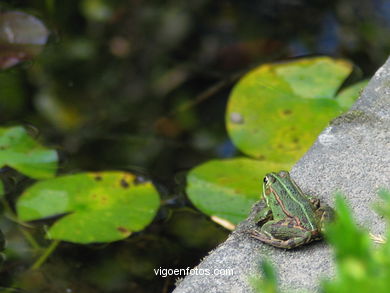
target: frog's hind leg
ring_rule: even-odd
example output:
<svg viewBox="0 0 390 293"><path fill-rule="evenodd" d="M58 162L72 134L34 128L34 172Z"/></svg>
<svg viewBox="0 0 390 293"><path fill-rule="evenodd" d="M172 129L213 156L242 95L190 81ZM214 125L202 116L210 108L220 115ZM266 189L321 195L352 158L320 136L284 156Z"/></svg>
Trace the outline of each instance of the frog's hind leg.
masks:
<svg viewBox="0 0 390 293"><path fill-rule="evenodd" d="M303 228L296 226L292 220L282 220L280 221L272 221L268 222L262 226L260 230L251 231L251 237L252 237L270 245L281 248L290 249L297 247L306 243L310 242L311 238L311 233Z"/></svg>

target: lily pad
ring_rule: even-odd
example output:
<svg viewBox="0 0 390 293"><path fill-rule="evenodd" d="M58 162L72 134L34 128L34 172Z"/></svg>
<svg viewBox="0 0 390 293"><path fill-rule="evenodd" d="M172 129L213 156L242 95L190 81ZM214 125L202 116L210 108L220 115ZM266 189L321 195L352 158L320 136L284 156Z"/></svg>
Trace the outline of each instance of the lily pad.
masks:
<svg viewBox="0 0 390 293"><path fill-rule="evenodd" d="M359 95L363 88L367 85L369 80L363 80L348 87L344 89L337 95L336 99L341 107L345 110L348 110L353 104Z"/></svg>
<svg viewBox="0 0 390 293"><path fill-rule="evenodd" d="M198 166L191 170L187 177L187 193L192 203L200 210L204 213L210 216L215 216L228 221L234 224L238 223L246 218L253 204L260 199L262 192L262 180L265 174L272 171L287 170L291 168L292 164L277 163L266 161L259 161L246 158L237 158L226 160L213 160Z"/></svg>
<svg viewBox="0 0 390 293"><path fill-rule="evenodd" d="M30 136L24 128L20 126L4 128L0 128L0 167L9 166L28 176L35 178L50 178L56 174L58 157L56 151L42 146Z"/></svg>
<svg viewBox="0 0 390 293"><path fill-rule="evenodd" d="M229 135L236 146L245 154L258 158L280 162L293 162L299 159L314 141L317 136L330 120L342 113L343 109L334 96L340 86L351 71L351 64L342 60L336 60L326 57L302 59L288 63L270 64L261 66L244 76L238 83L233 90L229 100L226 115L226 124Z"/></svg>
<svg viewBox="0 0 390 293"><path fill-rule="evenodd" d="M274 71L278 77L286 81L295 95L300 97L309 98L333 98L335 94L345 79L352 72L352 64L343 59L333 59L326 57L320 57L318 58L309 58L301 59L297 61L283 64L273 65Z"/></svg>
<svg viewBox="0 0 390 293"><path fill-rule="evenodd" d="M109 242L127 238L132 232L141 230L151 222L156 213L159 206L159 196L153 185L149 182L140 181L136 176L130 173L112 171L99 173L83 173L59 177L52 179L38 182L24 192L17 202L17 212L20 220L29 221L65 214L48 231L49 238L79 243Z"/></svg>

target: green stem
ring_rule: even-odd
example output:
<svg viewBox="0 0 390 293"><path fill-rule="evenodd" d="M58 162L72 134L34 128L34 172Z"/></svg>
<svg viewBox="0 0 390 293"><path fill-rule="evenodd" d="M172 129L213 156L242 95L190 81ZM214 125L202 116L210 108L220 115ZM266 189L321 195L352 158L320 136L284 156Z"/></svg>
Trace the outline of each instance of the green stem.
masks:
<svg viewBox="0 0 390 293"><path fill-rule="evenodd" d="M19 229L22 233L27 241L33 249L38 250L42 249L42 248L34 238L29 231L26 231L23 227L19 227Z"/></svg>
<svg viewBox="0 0 390 293"><path fill-rule="evenodd" d="M60 242L60 240L54 240L45 250L44 252L33 265L31 268L32 270L36 270L40 268L42 265L53 252L56 248Z"/></svg>

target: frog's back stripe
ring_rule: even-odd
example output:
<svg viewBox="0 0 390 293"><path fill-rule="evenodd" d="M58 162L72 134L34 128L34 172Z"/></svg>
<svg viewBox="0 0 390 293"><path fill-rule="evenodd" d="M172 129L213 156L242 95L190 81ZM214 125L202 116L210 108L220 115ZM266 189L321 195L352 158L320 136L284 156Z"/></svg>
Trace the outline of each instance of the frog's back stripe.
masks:
<svg viewBox="0 0 390 293"><path fill-rule="evenodd" d="M313 224L308 214L307 214L305 206L295 197L293 195L290 191L290 190L278 177L278 176L273 177L279 182L288 193L291 199L301 207L301 209L307 220L307 222L312 230L315 230L316 228ZM294 181L292 180L290 181L294 183L293 184L296 188L296 185ZM285 211L287 215L292 216L286 211ZM285 207L283 207L283 210L285 210ZM291 216L294 218L296 218L297 217ZM298 190L300 190L299 187ZM278 202L280 201L279 199ZM277 196L276 197L277 199ZM299 222L299 219L298 220Z"/></svg>
<svg viewBox="0 0 390 293"><path fill-rule="evenodd" d="M271 192L272 192L275 197L275 198L279 204L279 205L282 209L284 213L288 216L296 220L297 225L299 225L301 224L299 218L295 216L294 216L287 210L282 201L279 197L276 191L271 187L270 188Z"/></svg>

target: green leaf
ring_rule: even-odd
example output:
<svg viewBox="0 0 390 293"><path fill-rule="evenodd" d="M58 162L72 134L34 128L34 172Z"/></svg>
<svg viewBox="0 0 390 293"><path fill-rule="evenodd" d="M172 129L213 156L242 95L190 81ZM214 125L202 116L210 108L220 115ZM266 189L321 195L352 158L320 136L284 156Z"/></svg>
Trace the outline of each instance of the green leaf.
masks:
<svg viewBox="0 0 390 293"><path fill-rule="evenodd" d="M390 287L389 279L390 275L390 249L388 240L380 245L373 245L369 238L379 239L378 235L368 234L368 231L357 226L353 220L352 214L347 205L339 194L336 200L336 208L337 216L336 221L327 227L326 236L330 243L331 243L336 254L337 276L331 280L322 281L322 291L327 293L336 292L388 292ZM389 221L390 201L390 195L383 190L379 193L383 200L380 204L383 208L385 219ZM387 229L387 235L389 235L389 229Z"/></svg>
<svg viewBox="0 0 390 293"><path fill-rule="evenodd" d="M369 80L363 80L348 87L344 89L337 95L336 99L341 107L345 110L349 109L360 95L360 93L364 87L368 84Z"/></svg>
<svg viewBox="0 0 390 293"><path fill-rule="evenodd" d="M307 98L333 98L335 94L345 79L352 72L352 64L344 60L338 59L332 59L328 57L319 57L317 58L307 58L288 63L273 65L274 71L277 77L286 81L294 94L300 97Z"/></svg>
<svg viewBox="0 0 390 293"><path fill-rule="evenodd" d="M294 162L304 154L329 121L341 113L342 109L334 98L334 95L351 70L351 65L344 60L335 60L325 57L300 60L288 63L263 65L244 76L233 89L228 103L226 115L226 124L229 135L236 146L245 154L258 158L280 162Z"/></svg>
<svg viewBox="0 0 390 293"><path fill-rule="evenodd" d="M366 232L358 227L352 217L352 214L345 201L339 193L336 197L336 211L337 215L336 219L333 223L329 224L326 230L326 238L335 248L336 258L341 261L341 260L354 257L359 259L368 259L370 256L370 240Z"/></svg>
<svg viewBox="0 0 390 293"><path fill-rule="evenodd" d="M288 170L292 164L284 164L265 161L259 161L243 158L236 158L227 160L213 160L205 163L191 170L187 178L187 193L190 199L195 206L204 213L210 216L216 216L236 224L245 219L249 212L252 205L261 198L262 190L261 180L267 172L283 169Z"/></svg>
<svg viewBox="0 0 390 293"><path fill-rule="evenodd" d="M29 136L24 128L20 126L15 126L17 127L0 128L0 167L9 166L28 176L35 178L48 178L54 176L56 172L58 157L56 151L44 147Z"/></svg>
<svg viewBox="0 0 390 293"><path fill-rule="evenodd" d="M24 192L17 202L17 212L20 219L24 221L34 220L64 214L50 229L48 233L49 238L79 243L108 242L126 238L134 231L140 231L151 222L157 211L159 204L159 196L153 185L149 182L139 182L135 175L129 173L112 171L101 173L83 173L59 177L52 179L38 182Z"/></svg>
<svg viewBox="0 0 390 293"><path fill-rule="evenodd" d="M265 259L263 259L260 264L258 273L249 279L254 292L271 293L276 293L281 292L278 287L277 276L277 275L276 271L273 265L269 260Z"/></svg>

